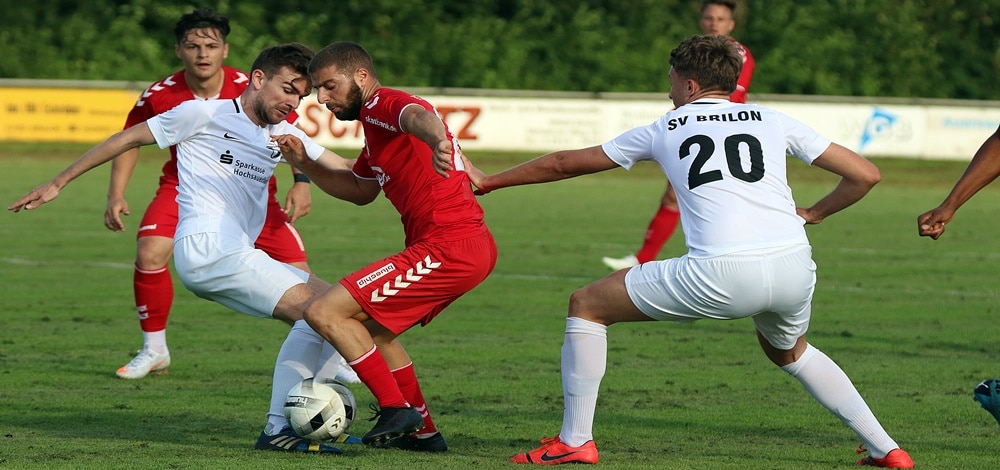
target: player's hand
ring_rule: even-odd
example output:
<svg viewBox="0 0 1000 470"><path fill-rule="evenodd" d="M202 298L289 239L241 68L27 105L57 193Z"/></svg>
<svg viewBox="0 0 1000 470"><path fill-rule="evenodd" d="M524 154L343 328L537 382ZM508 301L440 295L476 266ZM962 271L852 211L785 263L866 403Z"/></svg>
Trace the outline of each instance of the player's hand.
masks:
<svg viewBox="0 0 1000 470"><path fill-rule="evenodd" d="M917 219L918 227L918 232L920 236L926 236L936 240L944 233L946 224L951 221L954 215L954 210L942 207L939 207L920 215Z"/></svg>
<svg viewBox="0 0 1000 470"><path fill-rule="evenodd" d="M35 188L30 192L15 202L8 206L8 211L18 212L23 209L26 210L32 210L54 199L59 195L61 188L51 181L50 181Z"/></svg>
<svg viewBox="0 0 1000 470"><path fill-rule="evenodd" d="M803 219L806 225L812 225L821 223L824 218L815 216L811 210L807 208L803 208L797 207L796 212L799 217Z"/></svg>
<svg viewBox="0 0 1000 470"><path fill-rule="evenodd" d="M129 216L130 213L127 201L123 198L109 198L107 203L106 210L104 214L104 225L110 230L117 232L122 232L125 228L121 215Z"/></svg>
<svg viewBox="0 0 1000 470"><path fill-rule="evenodd" d="M437 173L447 178L450 174L447 172L454 170L453 162L452 160L455 154L451 140L446 139L439 142L434 150L433 157L433 162L435 170Z"/></svg>
<svg viewBox="0 0 1000 470"><path fill-rule="evenodd" d="M471 161L464 154L461 156L464 166L464 170L468 175L472 184L475 186L474 194L479 195L485 195L490 191L483 188L483 182L487 175L482 171L474 166Z"/></svg>
<svg viewBox="0 0 1000 470"><path fill-rule="evenodd" d="M288 134L271 136L273 140L277 143L284 159L296 167L300 167L305 163L308 158L304 145L300 139L293 135Z"/></svg>
<svg viewBox="0 0 1000 470"><path fill-rule="evenodd" d="M310 187L309 183L294 183L288 191L286 197L284 211L288 218L290 223L294 225L297 220L307 215L311 210L312 201Z"/></svg>

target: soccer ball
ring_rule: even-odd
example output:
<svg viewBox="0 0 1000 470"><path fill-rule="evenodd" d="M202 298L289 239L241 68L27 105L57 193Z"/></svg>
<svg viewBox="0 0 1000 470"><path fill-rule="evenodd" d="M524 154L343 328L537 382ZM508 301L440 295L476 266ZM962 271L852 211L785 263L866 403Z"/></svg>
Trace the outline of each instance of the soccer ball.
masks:
<svg viewBox="0 0 1000 470"><path fill-rule="evenodd" d="M345 411L345 421L342 427L345 430L349 428L355 418L356 409L356 401L354 395L348 387L337 381L330 381L325 384L329 386L335 390L340 395Z"/></svg>
<svg viewBox="0 0 1000 470"><path fill-rule="evenodd" d="M352 394L349 398L350 404L338 389L334 388L333 383L326 383L315 381L311 378L307 378L291 388L285 400L284 409L284 414L293 431L301 437L315 441L321 441L333 439L344 433L353 420L354 408L354 399ZM344 390L350 395L349 389L337 383ZM348 409L346 405L350 405L350 414Z"/></svg>

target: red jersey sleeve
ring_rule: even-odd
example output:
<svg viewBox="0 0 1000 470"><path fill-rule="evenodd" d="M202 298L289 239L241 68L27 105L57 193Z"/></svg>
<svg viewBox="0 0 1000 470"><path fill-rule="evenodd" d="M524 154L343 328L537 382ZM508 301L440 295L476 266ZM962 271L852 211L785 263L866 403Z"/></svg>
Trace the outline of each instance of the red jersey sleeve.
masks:
<svg viewBox="0 0 1000 470"><path fill-rule="evenodd" d="M729 99L733 102L742 103L746 103L749 90L751 83L755 65L754 59L749 49L744 45L734 40L733 41L737 46L743 61L743 66L737 81L737 87Z"/></svg>

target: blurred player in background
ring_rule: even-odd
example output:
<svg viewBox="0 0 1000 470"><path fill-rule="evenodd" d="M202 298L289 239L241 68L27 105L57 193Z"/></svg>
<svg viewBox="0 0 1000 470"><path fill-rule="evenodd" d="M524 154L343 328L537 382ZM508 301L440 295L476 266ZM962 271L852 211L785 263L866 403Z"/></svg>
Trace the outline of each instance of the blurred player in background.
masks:
<svg viewBox="0 0 1000 470"><path fill-rule="evenodd" d="M171 158L164 164L158 190L143 216L137 232L137 254L133 281L136 306L144 341L143 347L131 361L117 370L116 376L128 379L140 379L151 373L164 373L171 362L165 332L174 294L172 278L167 265L173 250L173 238L178 221L177 188L177 147L170 146ZM231 99L239 97L249 84L249 74L222 64L230 51L226 38L230 31L229 18L210 10L200 9L181 16L175 27L175 51L185 68L149 86L141 96L129 114L125 127L130 128L189 100ZM274 435L284 427L283 402L288 389L302 379L323 370L335 373L341 381L357 382L356 376L334 349L311 330L303 320L294 325L279 352L276 363L268 431ZM309 272L304 243L291 223L310 212L311 200L308 178L293 168L294 182L288 192L284 210L276 199L276 179L272 176L268 182L267 219L254 244L272 258ZM133 148L113 160L104 225L118 233L126 228L120 215L130 213L125 196L126 187L136 165L139 149ZM298 116L293 112L288 115L288 122L294 123Z"/></svg>
<svg viewBox="0 0 1000 470"><path fill-rule="evenodd" d="M305 172L328 194L360 205L372 202L381 191L400 213L405 235L404 251L375 262L349 275L311 301L304 316L311 326L338 349L379 401L378 422L361 440L372 446L436 452L448 450L445 441L432 420L410 358L395 339L411 327L430 323L443 309L484 280L496 265L497 247L484 221L484 214L470 187L468 175L461 170L461 150L457 141L432 105L421 98L380 85L370 54L357 44L337 41L318 52L309 69L320 102L340 120L362 122L366 143L352 170L342 170L324 159L308 158L299 140L290 135L276 138L286 158Z"/></svg>
<svg viewBox="0 0 1000 470"><path fill-rule="evenodd" d="M599 457L592 433L600 383L607 367L608 326L623 322L657 321L688 322L704 319L752 318L761 349L773 363L798 380L813 397L857 434L870 454L858 464L892 468L913 468L913 461L884 430L845 372L830 358L806 341L816 277L811 247L803 223L816 224L862 199L881 178L877 167L854 152L832 142L796 120L772 110L728 101L736 84L742 60L735 45L720 36L708 35L686 38L670 53L670 96L676 108L652 124L629 130L600 146L551 153L488 177L470 164L465 165L480 193L510 186L548 182L622 167L629 170L638 161L656 161L677 189L688 253L678 258L650 262L619 271L574 292L570 298L561 361L564 407L562 427L556 437L543 439L541 447L512 457L511 462L527 464L597 463ZM786 180L786 152L809 164L842 177L834 189L810 207L796 207Z"/></svg>
<svg viewBox="0 0 1000 470"><path fill-rule="evenodd" d="M605 257L601 259L605 265L614 270L624 269L638 264L654 260L664 245L674 233L679 220L679 213L676 195L668 182L657 212L649 224L641 247L636 253L620 258ZM733 102L745 104L755 65L754 59L748 48L729 36L735 27L734 14L737 4L732 0L703 0L701 10L700 26L704 34L726 36L739 50L743 63L736 89L729 98Z"/></svg>

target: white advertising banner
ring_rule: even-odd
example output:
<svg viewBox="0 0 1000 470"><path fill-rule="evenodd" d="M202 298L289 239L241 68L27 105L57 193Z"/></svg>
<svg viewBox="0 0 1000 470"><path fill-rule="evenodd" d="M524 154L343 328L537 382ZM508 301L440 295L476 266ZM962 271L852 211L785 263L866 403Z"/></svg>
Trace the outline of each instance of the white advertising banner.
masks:
<svg viewBox="0 0 1000 470"><path fill-rule="evenodd" d="M661 99L638 100L629 99L465 96L450 95L421 95L436 107L466 150L482 150L543 152L598 145L628 129L654 121L673 107L664 94ZM832 140L867 156L888 156L935 159L969 159L983 142L1000 124L1000 106L956 106L827 102L769 100L756 103L785 113L805 123ZM335 148L359 148L364 144L359 122L340 122L310 95L299 106L300 124L319 144Z"/></svg>

